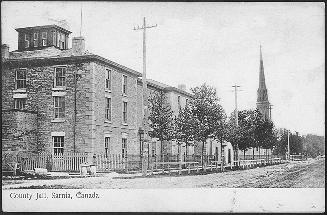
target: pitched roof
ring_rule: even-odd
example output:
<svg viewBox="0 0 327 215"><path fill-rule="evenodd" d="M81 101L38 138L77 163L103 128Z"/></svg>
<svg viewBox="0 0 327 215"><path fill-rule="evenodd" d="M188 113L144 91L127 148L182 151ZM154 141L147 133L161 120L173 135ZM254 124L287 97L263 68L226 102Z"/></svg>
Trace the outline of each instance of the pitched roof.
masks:
<svg viewBox="0 0 327 215"><path fill-rule="evenodd" d="M147 84L150 86L166 92L176 92L183 95L190 97L192 97L194 96L190 93L175 87L170 86L157 81L151 79L147 79ZM139 83L142 83L142 79L138 78Z"/></svg>

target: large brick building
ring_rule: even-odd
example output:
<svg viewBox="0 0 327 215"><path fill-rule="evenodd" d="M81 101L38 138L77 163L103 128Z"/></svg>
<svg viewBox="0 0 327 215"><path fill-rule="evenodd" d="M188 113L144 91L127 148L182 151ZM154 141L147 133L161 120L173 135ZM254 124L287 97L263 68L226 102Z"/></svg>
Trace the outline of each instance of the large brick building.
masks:
<svg viewBox="0 0 327 215"><path fill-rule="evenodd" d="M140 150L139 129L142 123L142 74L134 70L89 52L85 50L85 42L83 37L76 37L72 39L72 48L68 48L68 40L71 32L56 25L48 25L16 29L18 33L18 50L10 52L8 45L2 45L2 133L3 151L27 150L32 151L43 147L46 151L56 154L64 152L82 152L116 154L138 154ZM176 88L149 80L148 89L165 91L173 110L177 113L179 104L183 106L192 95L186 92L183 86ZM160 149L152 150L158 155ZM151 144L158 148L159 144ZM172 144L170 152L174 150Z"/></svg>

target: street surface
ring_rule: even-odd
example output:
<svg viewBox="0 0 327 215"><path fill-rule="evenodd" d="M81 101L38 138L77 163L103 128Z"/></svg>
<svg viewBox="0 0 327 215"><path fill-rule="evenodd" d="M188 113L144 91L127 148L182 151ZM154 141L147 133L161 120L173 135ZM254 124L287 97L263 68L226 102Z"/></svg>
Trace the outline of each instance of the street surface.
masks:
<svg viewBox="0 0 327 215"><path fill-rule="evenodd" d="M204 175L186 175L178 176L158 175L144 178L139 175L110 173L96 177L76 178L56 179L40 180L36 179L26 180L2 180L2 189L21 188L51 189L52 188L63 189L67 188L70 189L78 188L89 189L122 189L127 188L131 189L158 188L325 188L325 159L318 160L314 159L308 159L308 161L293 161L288 163L245 170L229 171L221 173L212 173Z"/></svg>

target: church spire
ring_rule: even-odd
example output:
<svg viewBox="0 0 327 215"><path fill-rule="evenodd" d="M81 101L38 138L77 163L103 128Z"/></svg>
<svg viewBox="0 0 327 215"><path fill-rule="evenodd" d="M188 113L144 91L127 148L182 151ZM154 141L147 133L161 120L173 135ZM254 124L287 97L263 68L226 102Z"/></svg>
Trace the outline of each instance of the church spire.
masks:
<svg viewBox="0 0 327 215"><path fill-rule="evenodd" d="M261 44L260 45L260 57L259 76L259 87L257 91L257 107L259 110L263 115L265 119L271 119L270 112L270 104L268 98L268 94L265 81L264 68L262 55Z"/></svg>
<svg viewBox="0 0 327 215"><path fill-rule="evenodd" d="M266 89L265 79L264 70L262 55L261 44L260 45L260 65L259 72L260 70L259 77L259 89Z"/></svg>

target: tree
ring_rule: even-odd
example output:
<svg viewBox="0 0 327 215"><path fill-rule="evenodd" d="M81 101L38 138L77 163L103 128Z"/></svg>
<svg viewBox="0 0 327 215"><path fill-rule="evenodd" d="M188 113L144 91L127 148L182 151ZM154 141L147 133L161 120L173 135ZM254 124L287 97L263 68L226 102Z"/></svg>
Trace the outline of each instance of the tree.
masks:
<svg viewBox="0 0 327 215"><path fill-rule="evenodd" d="M186 145L186 155L187 155L189 143L194 140L194 135L195 127L197 123L196 119L193 117L192 112L189 106L188 105L183 108L179 110L179 114L178 115L175 119L175 137L177 140L179 147L180 145L183 141Z"/></svg>
<svg viewBox="0 0 327 215"><path fill-rule="evenodd" d="M265 120L262 115L257 109L255 112L256 117L254 123L255 128L254 135L255 143L256 141L255 147L259 147L265 149L272 149L274 145L275 145L277 140L276 133L273 122L270 120Z"/></svg>
<svg viewBox="0 0 327 215"><path fill-rule="evenodd" d="M325 154L325 137L323 136L319 136L311 134L309 134L305 136L303 140L303 144L304 152L309 156L314 158L318 156L318 155L322 155Z"/></svg>
<svg viewBox="0 0 327 215"><path fill-rule="evenodd" d="M194 96L190 103L190 107L192 112L193 117L195 118L194 122L195 124L194 135L194 139L202 143L202 148L201 157L203 157L205 144L207 139L211 137L222 137L224 129L224 124L226 117L226 115L220 103L220 99L217 96L216 89L203 83L200 87L196 87L191 89Z"/></svg>
<svg viewBox="0 0 327 215"><path fill-rule="evenodd" d="M299 132L295 132L295 134L291 133L290 134L290 154L301 154L299 153L303 154L304 150L303 152L303 138L297 133Z"/></svg>
<svg viewBox="0 0 327 215"><path fill-rule="evenodd" d="M168 141L172 139L174 134L173 127L174 120L173 117L173 112L170 105L167 100L166 94L162 91L158 91L160 92L153 92L149 99L149 103L150 115L149 113L150 127L154 130L149 134L153 138L158 138L161 144L161 156L163 153L163 141Z"/></svg>
<svg viewBox="0 0 327 215"><path fill-rule="evenodd" d="M238 112L238 126L236 126L235 119L235 113L232 113L227 124L228 130L227 140L235 147L236 145L238 149L243 150L245 156L245 150L246 150L251 147L258 147L258 143L256 135L256 130L258 130L257 125L261 123L262 119L260 114L258 111L254 110L243 110Z"/></svg>
<svg viewBox="0 0 327 215"><path fill-rule="evenodd" d="M239 124L241 136L240 143L238 144L239 148L245 152L246 149L256 146L254 134L255 128L254 122L255 116L253 110L244 110L239 113Z"/></svg>
<svg viewBox="0 0 327 215"><path fill-rule="evenodd" d="M278 133L277 142L272 153L280 155L285 155L288 149L288 131L285 129L279 129ZM303 149L303 143L304 138L299 135L298 132L292 133L293 132L289 132L289 140L290 150L290 154L303 154L304 150Z"/></svg>
<svg viewBox="0 0 327 215"><path fill-rule="evenodd" d="M278 155L285 155L287 151L287 144L288 139L287 134L288 136L287 131L286 129L281 129L281 128L277 130L277 141L273 149L273 154Z"/></svg>

